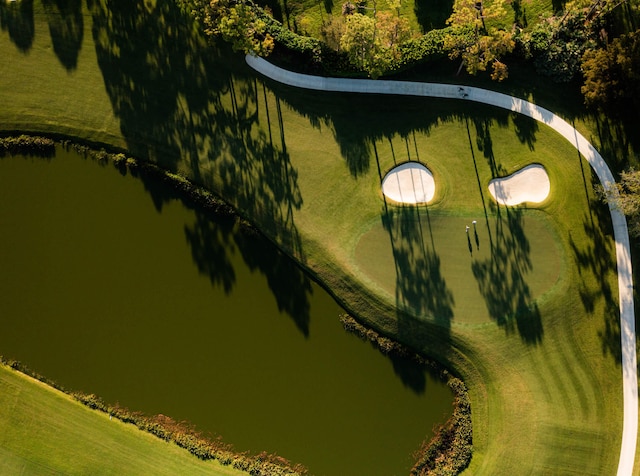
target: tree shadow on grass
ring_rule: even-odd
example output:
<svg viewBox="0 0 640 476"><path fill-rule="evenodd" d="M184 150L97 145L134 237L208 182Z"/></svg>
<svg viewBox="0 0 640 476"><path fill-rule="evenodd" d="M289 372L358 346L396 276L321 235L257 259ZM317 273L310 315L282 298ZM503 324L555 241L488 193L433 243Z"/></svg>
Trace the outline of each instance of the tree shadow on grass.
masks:
<svg viewBox="0 0 640 476"><path fill-rule="evenodd" d="M396 306L401 312L424 318L431 318L440 326L446 329L450 328L453 315L454 298L442 275L440 259L434 248L434 244L429 232L430 226L429 217L416 206L390 207L386 202L381 219L384 229L388 232L391 243L396 273Z"/></svg>
<svg viewBox="0 0 640 476"><path fill-rule="evenodd" d="M619 170L623 170L631 166L638 167L640 159L640 136L637 132L640 127L640 120L638 117L621 120L611 117L595 115L595 123L597 132L596 136L590 138L591 142L596 146L601 155L606 158L612 169Z"/></svg>
<svg viewBox="0 0 640 476"><path fill-rule="evenodd" d="M54 51L62 64L69 71L76 69L79 52L82 46L84 30L82 7L82 0L42 0L43 5L46 13Z"/></svg>
<svg viewBox="0 0 640 476"><path fill-rule="evenodd" d="M492 125L492 120L486 118L474 117L473 121L476 133L476 145L478 150L482 152L490 168L493 177L495 178L500 176L503 171L502 167L497 164L493 148L493 142L490 130ZM467 123L467 130L468 128L468 121Z"/></svg>
<svg viewBox="0 0 640 476"><path fill-rule="evenodd" d="M471 157L473 161L481 200L484 208L485 222L489 239L490 257L483 261L473 261L472 271L484 299L490 317L509 335L517 331L523 341L528 344L537 345L543 340L543 330L541 316L537 305L533 299L527 281L527 276L533 269L530 257L530 245L524 231L524 218L522 209L513 207L501 207L493 202L489 203L496 216L492 227L482 184L480 178L468 120L466 125ZM490 130L491 124L481 118L475 118L473 122L476 130L476 148L483 153L494 178L505 176L504 167L496 160ZM469 248L471 254L473 249L469 229L467 233ZM475 223L473 230L477 246L478 237Z"/></svg>
<svg viewBox="0 0 640 476"><path fill-rule="evenodd" d="M224 46L210 47L189 15L180 11L172 1L160 0L151 11L143 5L127 3L115 5L89 0L93 21L93 33L99 63L111 101L129 150L136 157L155 162L165 169L176 171L179 165L198 183L219 191L234 201L234 205L253 220L271 237L294 254L301 252L292 212L302 206L302 198L297 182L297 171L293 168L286 146L285 133L279 101L268 101L264 90L253 77L244 76L246 68L238 67L242 59L226 50ZM260 125L260 109L266 110L267 124Z"/></svg>
<svg viewBox="0 0 640 476"><path fill-rule="evenodd" d="M531 345L540 344L544 334L540 311L532 296L526 279L533 267L530 257L530 246L524 230L523 210L516 208L506 207L499 208L492 234L490 259L472 262L472 272L478 283L479 289L484 299L490 317L509 335L517 332L524 343Z"/></svg>
<svg viewBox="0 0 640 476"><path fill-rule="evenodd" d="M424 331L417 331L416 326L421 326L427 318L429 327L436 324L441 344L449 341L454 301L453 294L447 285L441 270L440 259L434 248L434 243L431 236L428 212L416 206L404 206L396 207L388 205L386 201L381 218L384 229L388 232L392 248L396 278L395 294L398 323L398 338L404 342L412 342ZM422 365L403 359L392 359L394 369L405 385L417 393L423 393L426 385L426 369Z"/></svg>
<svg viewBox="0 0 640 476"><path fill-rule="evenodd" d="M188 174L195 182L227 197L242 216L250 217L267 236L299 260L305 260L294 218L303 201L297 181L297 171L292 165L286 145L285 130L279 101L267 100L266 93L243 66L242 57L230 54L226 46L209 44L190 15L181 11L172 0L159 0L154 3L125 2L114 4L99 0L87 0L93 23L92 30L98 61L113 109L130 152L138 158L157 163L161 168ZM289 314L303 334L308 335L310 282L299 268L279 258L254 256L250 250L258 245L250 240L236 236L226 227L212 224L207 215L198 213L196 223L184 231L199 271L208 275L212 284L230 292L236 281L229 253L239 252L247 264L265 275L281 310ZM159 211L172 196L146 180L145 185ZM263 114L267 115L267 124L262 124Z"/></svg>
<svg viewBox="0 0 640 476"><path fill-rule="evenodd" d="M493 157L490 129L494 127L509 127L511 113L507 111L482 107L469 110L468 106L460 101L440 99L387 95L376 95L374 101L370 95L343 93L313 93L284 86L267 79L264 81L277 96L299 114L307 118L311 126L319 129L324 128L331 130L337 143L346 166L353 178L357 178L370 172L375 153L374 148L377 142L390 142L398 136L407 143L413 143L416 133L429 134L433 128L444 123L453 123L463 121L472 121L476 126L478 143L488 160ZM535 142L536 124L520 120L516 126L516 133L519 140L526 143L531 148ZM413 152L408 153L409 157L413 156Z"/></svg>
<svg viewBox="0 0 640 476"><path fill-rule="evenodd" d="M33 43L35 32L33 5L33 0L24 0L17 2L7 2L3 0L0 3L0 30L7 31L11 40L21 52L26 53L31 49Z"/></svg>
<svg viewBox="0 0 640 476"><path fill-rule="evenodd" d="M535 150L536 134L539 129L539 125L537 121L521 114L517 113L512 113L511 116L515 129L517 137L522 144L526 144L531 151Z"/></svg>
<svg viewBox="0 0 640 476"><path fill-rule="evenodd" d="M607 207L596 200L592 200L589 205L590 213L585 216L583 222L584 232L587 238L586 244L580 244L570 235L570 245L577 263L579 273L582 279L577 283L582 304L587 314L592 316L603 311L603 328L598 333L601 340L603 355L610 355L616 362L621 363L621 346L620 316L617 295L610 285L610 276L616 272L615 252L613 245L611 222ZM605 308L600 311L600 304Z"/></svg>

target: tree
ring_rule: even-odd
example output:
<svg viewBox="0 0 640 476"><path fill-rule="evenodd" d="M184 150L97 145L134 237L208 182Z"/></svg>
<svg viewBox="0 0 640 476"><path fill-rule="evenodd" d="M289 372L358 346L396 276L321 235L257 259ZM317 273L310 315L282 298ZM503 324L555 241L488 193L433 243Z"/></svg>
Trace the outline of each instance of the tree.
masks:
<svg viewBox="0 0 640 476"><path fill-rule="evenodd" d="M381 42L381 46L387 50L390 55L395 59L399 59L399 51L398 46L409 39L411 35L410 27L408 21L404 18L399 17L387 11L385 12L378 12L376 15L376 21L377 33Z"/></svg>
<svg viewBox="0 0 640 476"><path fill-rule="evenodd" d="M209 35L220 36L231 44L235 51L252 52L264 57L273 50L274 40L266 31L266 23L257 16L253 3L240 0L210 0L204 7L203 21L205 26L205 32Z"/></svg>
<svg viewBox="0 0 640 476"><path fill-rule="evenodd" d="M399 59L400 54L399 45L410 38L410 30L406 20L399 18L388 12L376 13L373 18L359 13L354 13L346 17L344 32L340 40L340 47L347 55L351 63L358 68L368 73L371 77L376 78L390 69L394 61Z"/></svg>
<svg viewBox="0 0 640 476"><path fill-rule="evenodd" d="M574 3L568 3L566 12L561 16L552 16L541 21L536 25L531 33L527 35L528 49L534 60L534 64L538 73L560 83L571 81L580 71L581 58L585 51L594 47L592 26L586 20L587 8L577 8Z"/></svg>
<svg viewBox="0 0 640 476"><path fill-rule="evenodd" d="M630 169L621 174L620 180L616 183L599 186L597 190L602 199L606 202L616 207L628 217L629 232L631 236L638 238L640 235L640 170Z"/></svg>
<svg viewBox="0 0 640 476"><path fill-rule="evenodd" d="M486 20L501 17L505 14L504 0L495 0L490 7L484 7L482 1L470 0L455 0L452 14L446 22L451 28L451 32L445 36L444 45L451 59L461 58L460 70L465 66L468 73L475 74L479 71L486 71L489 65L492 69L492 79L502 81L509 75L507 65L500 61L503 56L513 51L515 44L512 33L495 27L487 27Z"/></svg>
<svg viewBox="0 0 640 476"><path fill-rule="evenodd" d="M604 48L586 51L582 57L582 70L584 77L584 84L581 89L587 105L608 113L618 113L632 105L640 107L640 30L633 33L616 38Z"/></svg>
<svg viewBox="0 0 640 476"><path fill-rule="evenodd" d="M381 59L375 50L379 50L379 45L376 45L375 32L375 19L359 13L354 13L347 16L345 22L345 29L340 41L340 46L342 50L346 52L351 63L358 68L367 71L376 71L381 68L382 64Z"/></svg>

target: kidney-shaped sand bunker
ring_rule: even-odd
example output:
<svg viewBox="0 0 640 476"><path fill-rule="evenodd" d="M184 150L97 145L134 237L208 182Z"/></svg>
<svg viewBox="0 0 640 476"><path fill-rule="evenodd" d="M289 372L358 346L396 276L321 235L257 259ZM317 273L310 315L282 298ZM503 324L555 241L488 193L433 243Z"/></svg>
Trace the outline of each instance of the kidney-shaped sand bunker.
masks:
<svg viewBox="0 0 640 476"><path fill-rule="evenodd" d="M433 176L429 170L422 164L415 162L409 162L398 166L389 171L382 181L382 191L386 197L397 202L410 204L427 203L432 200L435 194L435 184Z"/></svg>
<svg viewBox="0 0 640 476"><path fill-rule="evenodd" d="M513 206L526 202L539 203L545 200L548 196L550 192L550 183L549 178L545 169L542 165L537 164L533 164L522 169L507 177L499 178L490 181L489 186L489 190L494 199L499 203L504 205Z"/></svg>

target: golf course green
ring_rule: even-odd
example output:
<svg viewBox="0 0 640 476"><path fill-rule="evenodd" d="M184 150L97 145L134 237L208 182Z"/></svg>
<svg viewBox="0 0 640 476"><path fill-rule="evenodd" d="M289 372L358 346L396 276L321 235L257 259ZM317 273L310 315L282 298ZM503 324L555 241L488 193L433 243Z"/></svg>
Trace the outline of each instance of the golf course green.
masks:
<svg viewBox="0 0 640 476"><path fill-rule="evenodd" d="M0 47L5 59L0 65L0 129L5 133L27 132L66 138L125 153L184 176L225 199L313 277L319 280L348 312L367 325L442 364L461 377L469 389L473 423L473 455L467 474L613 474L618 461L622 420L622 384L615 252L608 212L592 191L595 179L587 162L558 134L543 124L494 107L449 100L303 91L265 80L247 67L242 56L220 45L208 46L196 27L170 0L122 5L92 0L71 18L75 41L65 42L55 36L54 17L36 1L25 21L33 26L31 36L18 37L9 30L0 30ZM407 160L423 163L433 175L437 191L428 206L400 205L386 201L380 186L386 173ZM550 196L541 203L507 207L495 203L487 189L492 179L509 176L531 164L542 164L550 178ZM578 111L570 119L582 130L598 137L595 126ZM160 193L153 197L159 209L169 202Z"/></svg>

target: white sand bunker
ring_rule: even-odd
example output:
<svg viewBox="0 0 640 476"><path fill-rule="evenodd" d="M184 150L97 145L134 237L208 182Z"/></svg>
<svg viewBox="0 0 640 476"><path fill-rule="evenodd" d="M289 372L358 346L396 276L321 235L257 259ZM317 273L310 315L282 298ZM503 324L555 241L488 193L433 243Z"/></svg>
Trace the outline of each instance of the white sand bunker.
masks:
<svg viewBox="0 0 640 476"><path fill-rule="evenodd" d="M501 204L511 206L517 205L526 202L539 203L543 201L548 197L550 190L550 183L549 178L543 166L538 164L534 164L526 167L507 177L492 180L489 184L489 190L494 199Z"/></svg>
<svg viewBox="0 0 640 476"><path fill-rule="evenodd" d="M393 168L384 178L382 182L382 190L385 196L397 202L412 204L423 203L427 203L432 200L435 194L435 184L432 173L423 165L416 162L409 162Z"/></svg>

